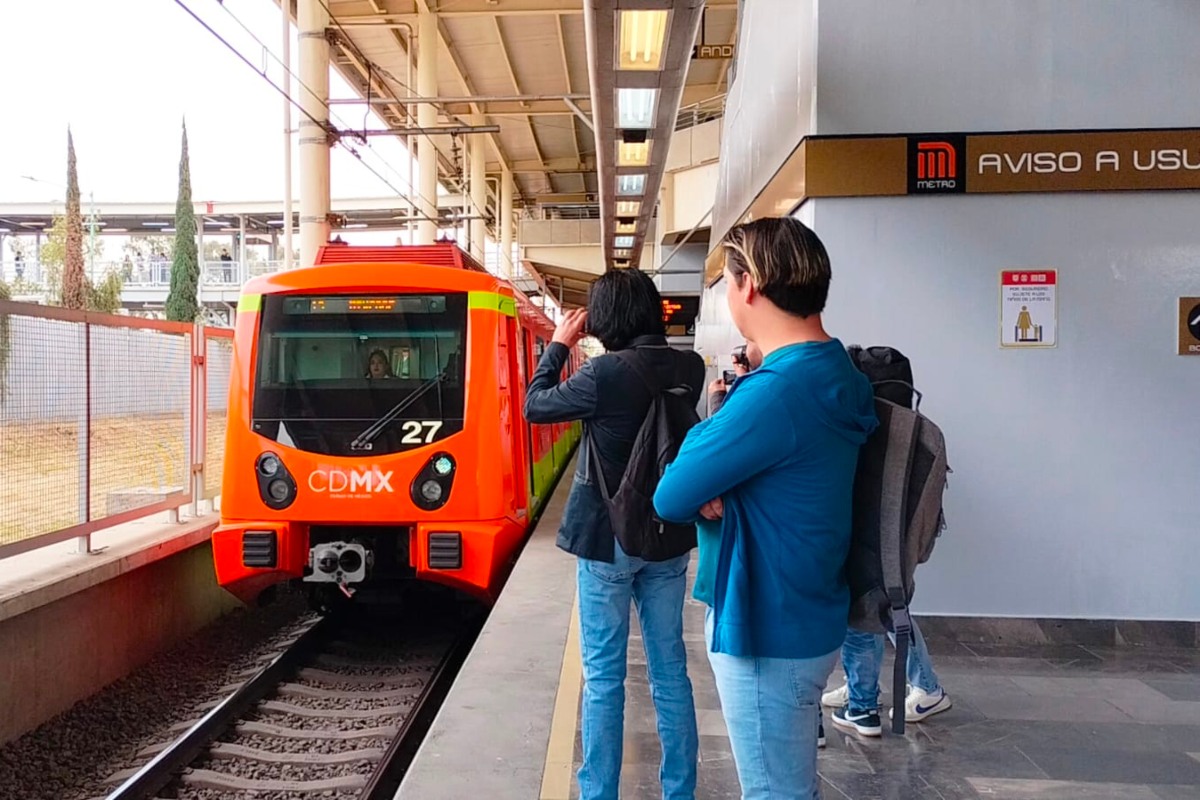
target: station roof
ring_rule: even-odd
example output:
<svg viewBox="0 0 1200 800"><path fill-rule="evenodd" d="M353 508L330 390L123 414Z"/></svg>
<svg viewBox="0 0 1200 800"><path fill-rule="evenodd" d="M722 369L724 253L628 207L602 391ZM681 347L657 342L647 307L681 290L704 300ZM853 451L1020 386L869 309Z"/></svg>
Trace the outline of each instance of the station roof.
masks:
<svg viewBox="0 0 1200 800"><path fill-rule="evenodd" d="M359 95L359 105L367 98L399 137L416 119L416 66L409 59L410 36L418 30L418 13L428 10L438 13L437 94L438 126L495 125L499 132L465 134L487 137L487 172L494 177L505 164L514 174L516 203L544 218L603 219L609 250L616 232L615 163L621 132L616 126L616 88L623 86L656 88L661 102L652 112L650 163L644 167L646 197L637 216L633 265L650 226L669 138L681 118L694 121L698 107L721 112L732 60L699 58L693 44L733 45L736 41L737 3L727 0L636 0L328 0L332 62ZM621 71L622 11L666 10L660 69ZM461 139L440 135L416 138L417 149L431 140L439 152L439 178L449 190L462 192L464 163ZM498 203L493 186L489 188L489 217ZM588 37L607 46L588 47ZM610 266L616 265L616 256L608 252Z"/></svg>

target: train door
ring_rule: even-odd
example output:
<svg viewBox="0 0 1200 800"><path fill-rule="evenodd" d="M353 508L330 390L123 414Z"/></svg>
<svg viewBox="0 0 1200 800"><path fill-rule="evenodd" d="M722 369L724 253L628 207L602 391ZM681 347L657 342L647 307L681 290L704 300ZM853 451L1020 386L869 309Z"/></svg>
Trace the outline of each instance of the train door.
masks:
<svg viewBox="0 0 1200 800"><path fill-rule="evenodd" d="M508 385L506 391L511 409L507 439L511 457L509 462L515 466L522 460L528 460L527 427L524 422L523 410L524 388L526 384L525 360L520 328L516 319L509 317L504 333L506 368L509 375ZM528 475L513 469L511 473L513 485L508 488L511 494L513 506L519 515L528 512L528 481ZM517 458L518 454L525 454L525 459ZM527 467L523 472L528 473Z"/></svg>
<svg viewBox="0 0 1200 800"><path fill-rule="evenodd" d="M527 465L526 476L528 488L528 496L531 506L534 497L538 494L536 463L536 450L535 441L537 437L537 427L531 423L525 422L524 426L526 447L525 448ZM532 347L528 330L522 329L519 347L526 363L536 369L536 361L532 359ZM523 384L527 390L532 370L523 378Z"/></svg>
<svg viewBox="0 0 1200 800"><path fill-rule="evenodd" d="M501 464L514 465L519 448L519 441L514 448L514 438L519 436L520 411L514 360L512 356L515 339L515 320L505 315L505 322L498 332L498 375ZM502 469L502 495L505 508L515 511L524 505L518 497L520 480L514 468Z"/></svg>
<svg viewBox="0 0 1200 800"><path fill-rule="evenodd" d="M555 469L553 448L554 448L554 424L536 426L538 431L538 444L536 455L539 462L537 473L537 493L540 497L551 484ZM536 336L534 355L539 363L545 350L547 343L541 336Z"/></svg>

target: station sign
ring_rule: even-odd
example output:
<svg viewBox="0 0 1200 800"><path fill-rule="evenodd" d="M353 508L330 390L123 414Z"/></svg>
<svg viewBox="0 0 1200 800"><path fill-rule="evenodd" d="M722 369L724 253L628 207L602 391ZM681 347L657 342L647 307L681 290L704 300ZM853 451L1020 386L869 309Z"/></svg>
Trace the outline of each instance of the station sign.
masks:
<svg viewBox="0 0 1200 800"><path fill-rule="evenodd" d="M700 44L694 46L692 52L692 60L729 60L734 58L735 52L735 46L732 44Z"/></svg>
<svg viewBox="0 0 1200 800"><path fill-rule="evenodd" d="M694 334L695 319L698 315L699 295L670 295L662 297L663 322L669 336L682 336Z"/></svg>
<svg viewBox="0 0 1200 800"><path fill-rule="evenodd" d="M1081 191L1127 191L1200 189L1200 129L1161 129L1016 133L934 133L871 137L809 137L803 142L804 198L959 193L1015 193Z"/></svg>
<svg viewBox="0 0 1200 800"><path fill-rule="evenodd" d="M1178 355L1200 356L1200 297L1180 297L1179 303Z"/></svg>

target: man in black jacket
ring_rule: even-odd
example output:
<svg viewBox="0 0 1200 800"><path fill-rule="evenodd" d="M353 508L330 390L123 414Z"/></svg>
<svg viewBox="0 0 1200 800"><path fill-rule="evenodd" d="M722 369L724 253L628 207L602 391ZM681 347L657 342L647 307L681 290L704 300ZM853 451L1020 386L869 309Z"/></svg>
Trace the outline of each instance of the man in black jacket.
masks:
<svg viewBox="0 0 1200 800"><path fill-rule="evenodd" d="M697 353L676 351L667 345L662 320L661 298L651 279L639 270L608 271L592 285L588 310L567 312L531 379L524 410L528 422L546 424L583 420L585 430L573 483L558 534L558 546L578 557L577 578L582 656L585 682L582 713L583 762L578 775L581 800L617 800L623 740L624 694L631 601L637 608L662 751L661 780L664 800L693 800L695 792L698 739L693 698L682 635L682 612L690 550L695 546L695 535L668 533L651 541L617 541L598 481L615 491L626 468L636 435L649 410L653 391L625 359L636 359L667 386L689 386L691 405L698 404L706 370ZM570 350L584 334L584 327L604 345L609 354L586 361L570 379L559 381Z"/></svg>

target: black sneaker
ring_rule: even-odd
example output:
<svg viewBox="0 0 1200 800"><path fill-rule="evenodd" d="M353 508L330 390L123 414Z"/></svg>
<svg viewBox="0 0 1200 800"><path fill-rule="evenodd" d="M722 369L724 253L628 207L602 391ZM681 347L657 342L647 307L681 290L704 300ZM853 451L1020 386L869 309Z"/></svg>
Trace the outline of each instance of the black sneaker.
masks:
<svg viewBox="0 0 1200 800"><path fill-rule="evenodd" d="M868 710L855 709L850 706L846 706L833 712L832 721L835 726L848 731L852 731L864 736L880 737L882 733L881 721L878 709Z"/></svg>
<svg viewBox="0 0 1200 800"><path fill-rule="evenodd" d="M823 723L823 719L819 719L818 730L818 738L817 743L818 749L822 749L826 747L826 736Z"/></svg>

